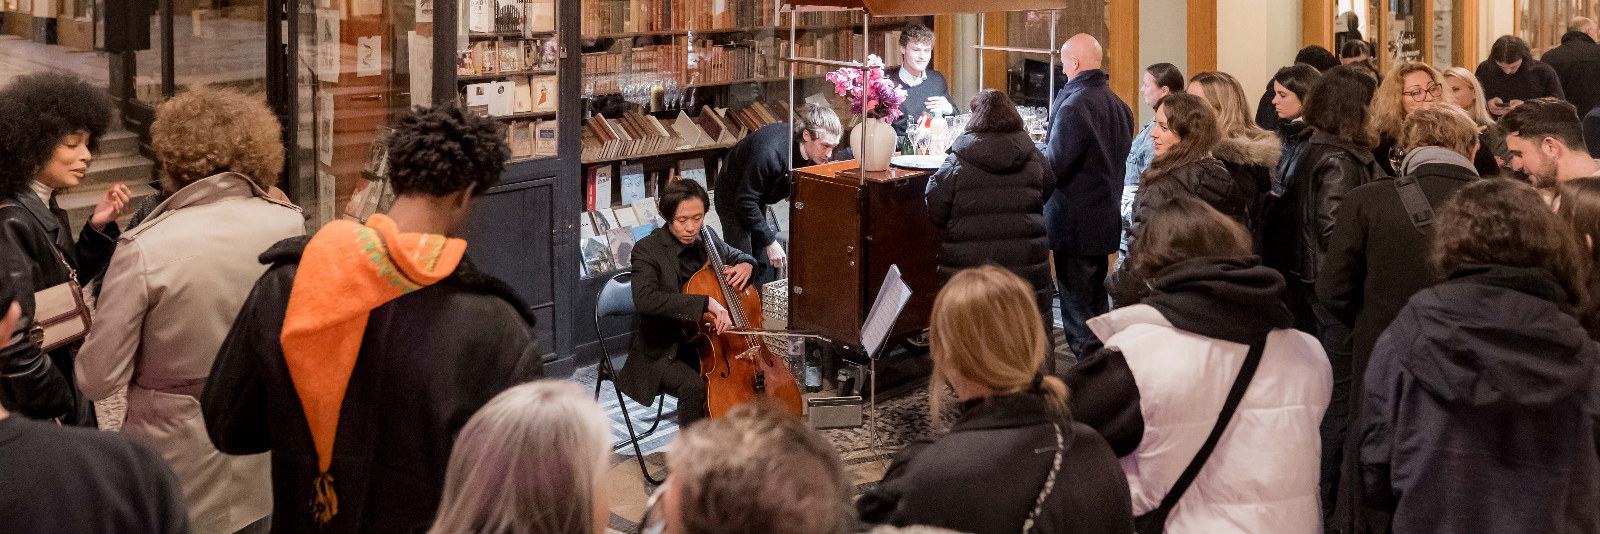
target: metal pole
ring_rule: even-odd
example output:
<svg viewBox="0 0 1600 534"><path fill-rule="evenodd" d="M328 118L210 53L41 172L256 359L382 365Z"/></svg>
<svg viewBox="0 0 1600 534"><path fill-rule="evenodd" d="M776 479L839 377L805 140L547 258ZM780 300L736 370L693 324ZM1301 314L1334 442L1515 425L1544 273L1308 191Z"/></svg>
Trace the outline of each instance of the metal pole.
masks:
<svg viewBox="0 0 1600 534"><path fill-rule="evenodd" d="M1049 55L1050 61L1050 66L1047 77L1048 83L1045 101L1046 115L1046 124L1049 124L1050 113L1053 111L1050 108L1053 103L1057 64L1056 60L1059 53L1053 53ZM1049 30L1049 47L1056 47L1057 16L1060 10L1051 10L1051 22Z"/></svg>
<svg viewBox="0 0 1600 534"><path fill-rule="evenodd" d="M861 114L858 118L858 133L861 140L861 154L857 155L858 167L858 187L865 188L865 174L866 170L864 165L871 142L867 139L866 124L868 110L863 104ZM871 14L863 7L863 48L861 54L861 61L864 66L867 62L867 45L870 34L869 23ZM867 95L863 94L862 98L865 99ZM864 87L864 91L871 89ZM865 81L865 75L862 80Z"/></svg>
<svg viewBox="0 0 1600 534"><path fill-rule="evenodd" d="M977 71L978 90L981 91L986 88L984 81L984 61L985 51L980 49L977 58ZM978 45L985 45L985 23L986 13L978 13L978 32L977 41Z"/></svg>
<svg viewBox="0 0 1600 534"><path fill-rule="evenodd" d="M792 136L795 120L797 63L789 61L789 123ZM789 12L790 18L790 59L795 58L797 53L797 23L798 11L791 7ZM794 143L792 139L788 146L788 159L786 163L788 169L793 171L793 157Z"/></svg>

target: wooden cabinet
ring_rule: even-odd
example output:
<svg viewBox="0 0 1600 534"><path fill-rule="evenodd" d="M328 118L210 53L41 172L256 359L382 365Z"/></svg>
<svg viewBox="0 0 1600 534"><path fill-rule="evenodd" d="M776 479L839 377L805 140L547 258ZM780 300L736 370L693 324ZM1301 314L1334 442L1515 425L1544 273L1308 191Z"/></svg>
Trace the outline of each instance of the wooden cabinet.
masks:
<svg viewBox="0 0 1600 534"><path fill-rule="evenodd" d="M835 341L836 349L851 352L861 350L861 327L891 265L897 265L912 293L889 338L906 336L926 328L935 295L943 282L937 271L942 235L928 220L924 191L932 171L891 170L866 173L865 181L859 177L857 164L854 160L795 169L791 210L790 328L818 331Z"/></svg>

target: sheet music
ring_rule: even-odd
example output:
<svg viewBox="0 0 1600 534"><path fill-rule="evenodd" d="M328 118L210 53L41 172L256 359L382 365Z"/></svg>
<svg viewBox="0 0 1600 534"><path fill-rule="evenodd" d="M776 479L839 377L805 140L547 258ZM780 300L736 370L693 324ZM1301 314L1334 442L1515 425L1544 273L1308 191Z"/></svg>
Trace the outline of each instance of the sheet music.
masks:
<svg viewBox="0 0 1600 534"><path fill-rule="evenodd" d="M862 330L862 342L865 352L869 357L876 358L878 350L883 341L890 333L896 319L908 301L912 291L903 281L897 265L891 265L878 294L870 310Z"/></svg>

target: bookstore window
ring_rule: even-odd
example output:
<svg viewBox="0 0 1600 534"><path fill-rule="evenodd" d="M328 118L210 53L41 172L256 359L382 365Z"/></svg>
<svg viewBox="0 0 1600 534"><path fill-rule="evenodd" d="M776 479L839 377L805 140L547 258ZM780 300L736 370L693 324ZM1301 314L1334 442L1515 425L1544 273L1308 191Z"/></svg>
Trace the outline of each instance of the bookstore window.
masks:
<svg viewBox="0 0 1600 534"><path fill-rule="evenodd" d="M456 75L460 101L469 111L498 119L506 124L513 161L557 156L558 143L557 111L560 98L558 78L559 41L556 25L556 0L468 0L458 33Z"/></svg>
<svg viewBox="0 0 1600 534"><path fill-rule="evenodd" d="M1521 28L1518 28L1520 37L1527 41L1536 58L1545 52L1560 45L1568 22L1572 17L1583 16L1595 19L1600 13L1600 0L1519 0Z"/></svg>
<svg viewBox="0 0 1600 534"><path fill-rule="evenodd" d="M790 98L789 56L850 61L862 60L862 11L780 12L778 2L755 0L582 0L581 31L583 120L580 127L584 204L579 222L584 276L600 276L628 268L632 243L666 222L654 209L657 192L670 180L693 179L711 190L726 150L747 134L770 124L788 121ZM831 68L814 65L795 65L794 103L821 102L833 107L850 129L850 106L823 77ZM906 19L873 17L866 51L896 65L899 59L898 40ZM781 240L785 237L787 207L781 203L772 209ZM720 229L714 210L707 214L707 224Z"/></svg>

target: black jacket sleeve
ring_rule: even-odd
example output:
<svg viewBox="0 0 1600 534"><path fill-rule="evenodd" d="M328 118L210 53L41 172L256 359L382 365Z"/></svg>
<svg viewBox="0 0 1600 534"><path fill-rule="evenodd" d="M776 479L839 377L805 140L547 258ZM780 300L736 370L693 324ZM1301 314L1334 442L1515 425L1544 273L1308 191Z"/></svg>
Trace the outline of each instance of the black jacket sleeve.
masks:
<svg viewBox="0 0 1600 534"><path fill-rule="evenodd" d="M631 259L631 284L636 313L643 315L674 318L683 321L698 321L707 308L708 297L699 295L684 295L678 287L663 287L662 273L676 267L664 263L674 260L659 253L659 246L636 247ZM717 240L722 247L728 246Z"/></svg>
<svg viewBox="0 0 1600 534"><path fill-rule="evenodd" d="M1114 349L1100 348L1084 358L1069 370L1064 379L1071 393L1071 409L1074 419L1091 427L1104 437L1118 457L1124 457L1133 452L1141 442L1144 429L1138 387L1122 353Z"/></svg>
<svg viewBox="0 0 1600 534"><path fill-rule="evenodd" d="M1358 199L1351 202L1342 203L1334 215L1335 223L1326 251L1320 256L1320 264L1315 288L1319 301L1337 318L1346 325L1354 325L1356 315L1362 306L1363 286L1365 280L1367 227L1362 208L1363 202Z"/></svg>
<svg viewBox="0 0 1600 534"><path fill-rule="evenodd" d="M95 231L90 224L85 223L74 245L74 250L78 263L78 280L85 285L91 280L102 276L109 264L120 234L118 224L114 221L105 226L102 231Z"/></svg>
<svg viewBox="0 0 1600 534"><path fill-rule="evenodd" d="M766 247L776 240L776 236L766 222L764 194L773 187L775 182L787 179L788 170L785 163L786 151L772 151L769 155L756 162L751 162L753 168L744 174L744 180L735 186L733 204L738 224L750 232L752 250Z"/></svg>
<svg viewBox="0 0 1600 534"><path fill-rule="evenodd" d="M956 187L955 181L960 171L960 162L958 156L952 153L946 157L942 167L930 177L926 190L926 202L928 215L932 223L936 228L945 229L949 221ZM1043 198L1049 198L1048 192Z"/></svg>
<svg viewBox="0 0 1600 534"><path fill-rule="evenodd" d="M29 334L34 323L33 272L28 253L22 247L22 222L0 218L0 285L0 295L7 295L0 303L0 317L8 312L12 298L20 306L21 314L10 336L0 348L0 405L30 418L44 420L67 415L76 405L75 388L39 345L33 342ZM0 208L0 212L21 211L20 207Z"/></svg>
<svg viewBox="0 0 1600 534"><path fill-rule="evenodd" d="M1404 345L1410 334L1402 323L1409 320L1402 316L1396 319L1396 335L1384 335L1373 350L1361 391L1354 391L1351 395L1361 395L1360 410L1354 431L1358 432L1360 476L1362 483L1363 500L1366 507L1392 513L1397 507L1397 497L1394 493L1391 479L1396 437L1393 432L1393 417L1401 400L1395 396L1403 379L1398 361L1405 351Z"/></svg>
<svg viewBox="0 0 1600 534"><path fill-rule="evenodd" d="M1344 153L1329 156L1314 166L1312 177L1319 185L1319 193L1314 200L1315 206L1318 251L1327 251L1335 220L1334 213L1352 189L1372 179L1370 168Z"/></svg>
<svg viewBox="0 0 1600 534"><path fill-rule="evenodd" d="M264 368L267 347L279 347L279 339L263 339L263 332L278 332L278 328L262 328L275 318L281 326L283 312L271 313L263 307L277 305L269 295L289 295L291 287L276 287L293 283L279 280L272 269L258 281L242 308L219 350L201 397L202 411L211 442L221 452L236 455L263 453L271 449Z"/></svg>

